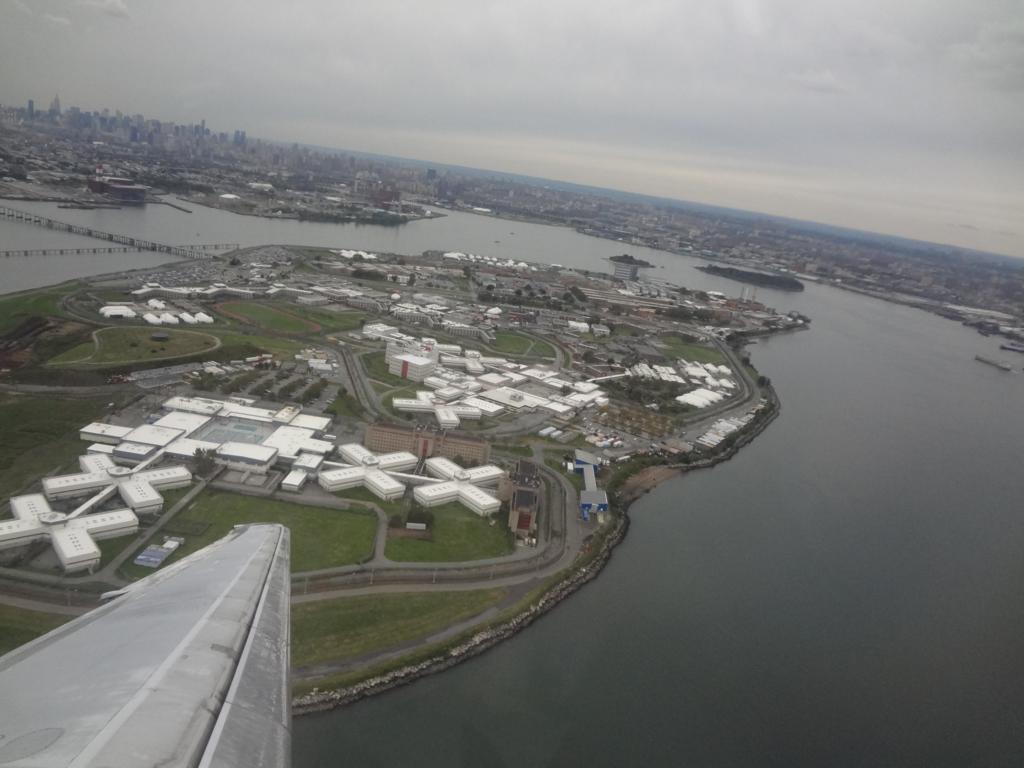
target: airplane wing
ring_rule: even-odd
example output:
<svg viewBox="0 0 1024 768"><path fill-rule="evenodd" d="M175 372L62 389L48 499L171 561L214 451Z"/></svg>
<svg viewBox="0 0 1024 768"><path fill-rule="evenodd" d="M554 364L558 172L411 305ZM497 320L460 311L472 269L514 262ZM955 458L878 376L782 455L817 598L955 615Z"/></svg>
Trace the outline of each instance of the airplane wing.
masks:
<svg viewBox="0 0 1024 768"><path fill-rule="evenodd" d="M183 767L216 768L290 765L289 620L289 529L276 525L239 526L221 540L123 590L108 603L6 655L0 661L0 765L24 767L113 768Z"/></svg>

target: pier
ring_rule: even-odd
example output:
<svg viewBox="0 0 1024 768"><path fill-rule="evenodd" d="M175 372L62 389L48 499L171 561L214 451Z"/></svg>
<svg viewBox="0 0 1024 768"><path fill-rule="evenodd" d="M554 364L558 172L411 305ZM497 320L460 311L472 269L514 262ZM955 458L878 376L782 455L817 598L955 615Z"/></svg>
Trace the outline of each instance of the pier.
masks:
<svg viewBox="0 0 1024 768"><path fill-rule="evenodd" d="M46 228L94 238L117 244L116 246L89 248L22 249L0 251L1 256L61 255L68 254L108 253L136 251L148 251L164 253L191 259L210 259L210 251L224 251L237 249L239 244L201 244L185 246L165 244L121 234L110 233L85 226L58 221L41 215L27 212L5 206L0 206L0 217L37 225Z"/></svg>

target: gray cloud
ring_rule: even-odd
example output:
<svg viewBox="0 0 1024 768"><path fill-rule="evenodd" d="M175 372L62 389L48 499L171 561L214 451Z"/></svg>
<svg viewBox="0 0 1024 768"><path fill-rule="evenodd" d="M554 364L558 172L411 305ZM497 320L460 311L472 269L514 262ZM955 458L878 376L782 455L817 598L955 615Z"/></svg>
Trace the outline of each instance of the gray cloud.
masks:
<svg viewBox="0 0 1024 768"><path fill-rule="evenodd" d="M33 9L69 19L81 33L49 49L54 27L21 14L0 27L0 51L24 66L0 79L0 99L16 102L58 91L66 104L126 109L183 121L203 119L222 129L244 128L256 135L515 171L804 217L1024 254L1019 211L1024 209L1022 19L1018 0L907 0L719 0L544 0L452 0L435 4L393 0L364 3L317 0L291 4L261 0L133 2L130 18L121 0L33 0ZM123 24L96 24L97 11L121 15ZM950 227L951 220L978 228Z"/></svg>
<svg viewBox="0 0 1024 768"><path fill-rule="evenodd" d="M130 15L128 9L123 0L77 0L78 5L95 10L105 15L117 18L129 18Z"/></svg>

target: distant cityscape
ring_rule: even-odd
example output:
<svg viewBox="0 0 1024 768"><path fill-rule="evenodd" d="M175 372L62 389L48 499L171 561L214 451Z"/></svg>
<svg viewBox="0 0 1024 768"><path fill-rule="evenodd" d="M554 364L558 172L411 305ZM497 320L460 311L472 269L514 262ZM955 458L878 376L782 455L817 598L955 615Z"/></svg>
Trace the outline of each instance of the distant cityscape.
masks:
<svg viewBox="0 0 1024 768"><path fill-rule="evenodd" d="M182 200L251 215L333 222L358 222L397 226L411 220L439 216L446 209L523 221L568 226L585 234L697 257L734 267L816 281L923 308L977 326L984 332L1021 338L1024 313L1024 261L952 247L856 232L752 214L488 172L250 138L245 129L215 130L203 121L183 124L110 109L63 108L57 95L44 110L31 99L23 106L0 106L0 198L57 201L77 207Z"/></svg>

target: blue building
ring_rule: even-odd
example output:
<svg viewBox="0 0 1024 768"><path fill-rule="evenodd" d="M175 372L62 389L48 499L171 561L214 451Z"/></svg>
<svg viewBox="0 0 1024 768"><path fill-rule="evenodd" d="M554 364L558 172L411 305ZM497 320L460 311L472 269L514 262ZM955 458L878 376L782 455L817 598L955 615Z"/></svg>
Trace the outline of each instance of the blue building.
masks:
<svg viewBox="0 0 1024 768"><path fill-rule="evenodd" d="M580 495L580 509L581 515L584 520L589 520L591 514L607 512L609 509L607 493L604 490L598 489L582 491Z"/></svg>

